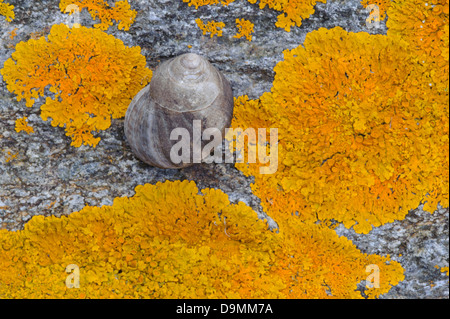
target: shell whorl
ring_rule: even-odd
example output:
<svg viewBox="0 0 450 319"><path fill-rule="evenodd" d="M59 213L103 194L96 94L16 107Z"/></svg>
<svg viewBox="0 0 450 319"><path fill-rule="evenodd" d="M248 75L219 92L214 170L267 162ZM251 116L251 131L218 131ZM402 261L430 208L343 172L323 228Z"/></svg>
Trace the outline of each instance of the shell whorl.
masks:
<svg viewBox="0 0 450 319"><path fill-rule="evenodd" d="M216 69L207 61L203 58L195 54L189 53L177 57L164 63L155 71L150 88L150 96L161 106L167 109L179 112L194 111L203 109L209 106L217 97L221 89L222 84L221 77Z"/></svg>
<svg viewBox="0 0 450 319"><path fill-rule="evenodd" d="M188 130L192 136L193 120L201 120L202 130L213 127L219 129L223 135L225 128L230 126L234 103L231 86L224 76L204 58L195 54L188 53L164 62L154 71L151 83L139 92L135 97L127 110L125 118L125 133L127 140L136 156L147 164L163 168L180 168L192 165L192 163L173 163L170 157L170 149L177 141L170 140L169 136L173 129L182 127ZM209 141L205 141L202 146Z"/></svg>

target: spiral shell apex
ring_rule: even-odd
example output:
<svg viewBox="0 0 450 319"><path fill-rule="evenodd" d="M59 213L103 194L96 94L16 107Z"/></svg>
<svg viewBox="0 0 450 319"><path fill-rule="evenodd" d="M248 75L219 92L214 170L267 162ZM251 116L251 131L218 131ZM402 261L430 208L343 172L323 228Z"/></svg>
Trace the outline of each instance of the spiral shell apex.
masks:
<svg viewBox="0 0 450 319"><path fill-rule="evenodd" d="M163 63L154 71L151 83L140 91L132 101L127 110L125 117L125 135L132 150L139 159L150 165L162 168L181 168L200 162L209 154L204 154L195 150L196 146L202 148L208 141L201 138L206 129L213 128L224 136L225 128L230 126L234 103L231 85L223 75L203 57L192 53L178 56ZM185 153L181 162L178 155L174 157L173 147L178 143L186 144L182 149ZM174 132L189 132L189 139L184 141L173 139ZM200 158L196 158L195 154L201 154ZM215 143L222 143L216 139ZM200 132L194 132L200 128Z"/></svg>

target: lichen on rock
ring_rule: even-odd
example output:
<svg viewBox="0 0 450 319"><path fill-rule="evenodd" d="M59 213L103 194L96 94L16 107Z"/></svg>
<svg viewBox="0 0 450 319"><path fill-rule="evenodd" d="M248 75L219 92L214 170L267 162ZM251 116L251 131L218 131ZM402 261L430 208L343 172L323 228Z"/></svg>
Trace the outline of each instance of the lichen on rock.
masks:
<svg viewBox="0 0 450 319"><path fill-rule="evenodd" d="M369 276L366 272L367 265L377 265L381 270L380 286L367 290L366 295L375 297L386 292L404 278L401 265L385 257L361 254L348 239L338 236L331 229L310 223L296 222L282 223L279 234L268 230L266 223L259 219L251 208L242 203L230 204L227 195L219 190L205 188L200 194L194 182L182 181L168 182L138 186L133 197L116 198L112 206L88 207L62 218L36 216L26 224L24 230L13 232L0 229L0 298L7 298L363 298L357 289L357 283ZM66 285L66 268L69 264L79 268L79 288L72 289Z"/></svg>
<svg viewBox="0 0 450 319"><path fill-rule="evenodd" d="M78 12L85 8L88 10L94 20L98 19L101 21L93 26L102 30L106 30L113 24L112 20L118 21L118 29L128 31L131 25L134 21L137 13L135 10L131 10L131 7L127 0L116 1L114 6L110 6L106 0L61 0L59 5L62 12L73 14L72 8L77 8Z"/></svg>
<svg viewBox="0 0 450 319"><path fill-rule="evenodd" d="M146 66L145 57L141 55L139 47L126 47L122 41L99 30L85 27L70 28L63 24L53 26L48 37L43 36L38 39L31 39L27 42L18 43L15 51L0 71L7 84L8 90L17 96L17 101L25 99L27 107L32 107L38 98L46 96L45 102L41 107L41 117L45 121L50 117L52 126L64 127L67 135L72 139L72 146L78 147L84 144L94 146L101 140L92 133L109 128L113 119L123 117L132 98L150 81L152 72Z"/></svg>
<svg viewBox="0 0 450 319"><path fill-rule="evenodd" d="M15 17L14 10L13 12L14 6L4 2L4 0L0 0L0 15L4 16L6 20L6 21L11 22Z"/></svg>
<svg viewBox="0 0 450 319"><path fill-rule="evenodd" d="M276 220L280 213L297 212L302 219L335 219L358 232L367 233L371 228L400 219L422 202L426 202L425 210L433 212L439 204L448 208L448 79L436 76L431 87L426 70L430 68L437 74L437 64L424 66L416 62L416 53L402 38L395 36L370 35L366 33L350 33L338 27L331 29L320 29L308 34L303 45L284 53L284 59L275 66L276 74L272 90L253 102L243 97L236 99L234 127L257 127L262 124L279 129L279 168L273 175L259 175L260 164L236 164L245 174L255 176L254 192L260 197L267 212Z"/></svg>

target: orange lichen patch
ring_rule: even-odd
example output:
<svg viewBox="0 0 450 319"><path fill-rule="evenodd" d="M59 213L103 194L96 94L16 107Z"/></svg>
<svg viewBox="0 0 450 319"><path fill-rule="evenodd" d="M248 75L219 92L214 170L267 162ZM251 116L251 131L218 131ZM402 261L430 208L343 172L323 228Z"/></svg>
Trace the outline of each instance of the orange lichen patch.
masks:
<svg viewBox="0 0 450 319"><path fill-rule="evenodd" d="M183 0L183 2L188 3L189 6L195 6L196 10L197 9L201 6L210 5L222 4L223 6L227 6L231 3L235 1L236 0Z"/></svg>
<svg viewBox="0 0 450 319"><path fill-rule="evenodd" d="M0 15L2 15L5 17L6 21L11 22L15 17L14 10L13 12L14 6L7 3L4 3L4 0L0 0Z"/></svg>
<svg viewBox="0 0 450 319"><path fill-rule="evenodd" d="M46 26L42 29L42 30L30 33L29 38L32 39L36 40L42 37L47 35L50 32L51 28L52 27Z"/></svg>
<svg viewBox="0 0 450 319"><path fill-rule="evenodd" d="M6 61L1 72L9 90L17 95L17 101L26 100L26 106L31 107L39 97L47 95L46 89L54 95L47 96L45 103L41 107L41 117L45 121L50 117L52 126L65 127L66 133L72 140L71 145L78 147L83 144L96 146L101 138L94 138L93 132L107 129L111 124L111 118L123 117L131 100L150 80L152 73L146 66L145 57L141 55L139 47L126 47L122 41L97 29L83 27L71 29L62 24L53 26L47 40L44 36L36 40L31 39L27 42L18 43L12 57Z"/></svg>
<svg viewBox="0 0 450 319"><path fill-rule="evenodd" d="M288 32L290 32L290 28L295 25L299 27L302 23L302 20L307 18L315 12L314 7L318 1L324 3L327 1L325 0L259 0L259 5L260 9L263 9L266 5L270 8L282 12L278 17L278 19L275 25L286 30ZM250 3L255 4L258 0L248 0Z"/></svg>
<svg viewBox="0 0 450 319"><path fill-rule="evenodd" d="M418 0L392 0L391 5L388 10L388 14L389 18L387 23L388 29L388 34L401 36L416 48L431 56L444 55L443 52L432 54L434 50L443 46L443 42L448 41L448 34L446 35L448 29L449 7L449 0L443 0L424 1Z"/></svg>
<svg viewBox="0 0 450 319"><path fill-rule="evenodd" d="M100 23L93 26L102 30L106 30L113 24L112 20L119 22L118 29L128 31L135 19L137 12L131 9L130 5L127 0L117 1L114 6L110 6L106 0L61 0L59 5L62 12L67 13L67 8L71 8L70 5L76 5L80 11L84 8L88 10L94 20L99 17Z"/></svg>
<svg viewBox="0 0 450 319"><path fill-rule="evenodd" d="M261 198L263 207L276 221L287 213L296 213L301 220L336 220L360 233L366 233L376 226L402 218L422 202L426 202L425 209L433 212L439 203L448 208L448 169L449 162L448 125L448 102L443 102L440 89L428 86L407 43L394 36L370 35L366 33L348 33L339 27L330 30L322 28L307 35L303 46L284 52L284 60L275 67L276 75L271 92L254 101L243 98L236 99L232 127L267 127L278 128L279 140L278 171L271 175L259 175L260 164L235 164L244 174L255 176L254 192Z"/></svg>
<svg viewBox="0 0 450 319"><path fill-rule="evenodd" d="M46 207L46 209L50 209L55 205L57 201L56 200L52 202Z"/></svg>
<svg viewBox="0 0 450 319"><path fill-rule="evenodd" d="M16 31L17 33L18 28L14 28L10 33L10 40L13 40L14 38L17 34Z"/></svg>
<svg viewBox="0 0 450 319"><path fill-rule="evenodd" d="M433 116L427 116L429 129L433 134L428 138L435 138L443 140L447 139L446 145L439 150L446 158L442 165L448 165L449 107L449 0L438 0L428 1L409 0L405 1L392 1L392 5L388 10L388 37L399 37L408 44L414 55L415 62L414 75L418 80L413 84L427 96L427 108ZM435 193L438 189L430 192L429 199L423 209L432 212L436 206ZM444 170L441 177L437 175L433 178L441 178L446 188L449 180L448 170ZM444 205L448 206L448 192L444 192L444 201ZM421 95L419 100L425 100Z"/></svg>
<svg viewBox="0 0 450 319"><path fill-rule="evenodd" d="M18 154L18 153L13 154L10 150L9 152L8 150L7 155L5 159L5 162L8 163L16 158L17 158Z"/></svg>
<svg viewBox="0 0 450 319"><path fill-rule="evenodd" d="M221 2L223 6L227 6L235 1L236 0L222 0Z"/></svg>
<svg viewBox="0 0 450 319"><path fill-rule="evenodd" d="M424 80L433 90L437 89L441 92L438 103L445 103L445 99L448 99L449 63L449 0L422 1L414 0L407 0L405 1L392 1L392 4L388 11L389 18L387 22L388 30L388 36L396 36L400 37L409 44L414 51L417 57L417 62L422 66L416 69L421 72Z"/></svg>
<svg viewBox="0 0 450 319"><path fill-rule="evenodd" d="M370 7L370 5L376 5L378 10L379 16L379 21L385 20L386 16L386 12L390 5L391 4L391 0L363 0L359 3L365 8ZM371 13L375 10L373 8Z"/></svg>
<svg viewBox="0 0 450 319"><path fill-rule="evenodd" d="M202 30L204 35L205 35L210 32L210 35L211 39L215 34L219 37L221 37L223 32L222 27L223 29L226 25L222 22L208 21L206 24L199 18L195 20L195 21L200 29Z"/></svg>
<svg viewBox="0 0 450 319"><path fill-rule="evenodd" d="M437 265L436 264L435 268L440 269L441 273L445 273L448 277L449 275L449 267L440 267Z"/></svg>
<svg viewBox="0 0 450 319"><path fill-rule="evenodd" d="M233 37L235 38L239 38L246 37L247 40L250 41L252 40L252 36L251 34L253 31L254 25L251 21L243 19L236 19L236 26L238 29L238 33Z"/></svg>
<svg viewBox="0 0 450 319"><path fill-rule="evenodd" d="M27 117L22 117L24 118L20 118L15 121L15 131L19 133L19 132L24 131L28 134L34 133L34 131L33 127L30 126L27 121Z"/></svg>
<svg viewBox="0 0 450 319"><path fill-rule="evenodd" d="M194 182L176 181L136 187L136 196L129 198L115 198L113 206L89 207L61 218L35 216L25 226L24 230L15 232L0 230L0 298L267 298L362 298L356 289L359 282L367 277L366 266L375 263L380 269L380 288L369 289L367 294L373 298L385 293L404 278L401 265L385 257L363 254L348 240L325 227L297 220L281 224L279 233L268 231L266 223L258 219L256 213L243 203L230 204L227 195L219 190L205 188L200 194ZM67 265L76 265L79 269L79 289L66 288Z"/></svg>

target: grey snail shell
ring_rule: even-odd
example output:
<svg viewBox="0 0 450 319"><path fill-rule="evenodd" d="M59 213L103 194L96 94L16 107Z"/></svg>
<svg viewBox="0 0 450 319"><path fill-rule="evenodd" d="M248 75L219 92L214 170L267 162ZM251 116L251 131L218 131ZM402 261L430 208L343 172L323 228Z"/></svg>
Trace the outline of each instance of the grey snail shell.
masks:
<svg viewBox="0 0 450 319"><path fill-rule="evenodd" d="M171 132L177 128L184 128L191 133L190 148L193 144L193 124L195 120L200 121L202 130L209 128L217 128L224 135L225 128L230 126L234 103L231 86L227 79L213 66L204 58L196 54L187 53L164 62L154 71L151 82L136 95L128 107L125 117L125 136L134 154L141 160L150 165L162 168L182 168L194 164L194 160L179 162L174 161L171 157L171 150L177 140L170 140ZM209 141L201 141L202 147Z"/></svg>

